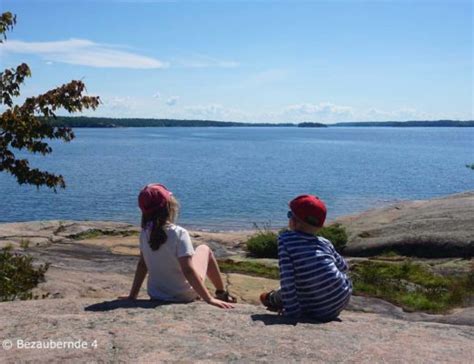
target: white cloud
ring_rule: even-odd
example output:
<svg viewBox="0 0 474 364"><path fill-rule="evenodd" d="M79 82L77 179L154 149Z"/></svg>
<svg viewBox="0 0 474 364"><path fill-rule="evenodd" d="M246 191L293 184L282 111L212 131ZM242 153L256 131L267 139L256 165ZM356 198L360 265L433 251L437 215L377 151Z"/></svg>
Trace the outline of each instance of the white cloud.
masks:
<svg viewBox="0 0 474 364"><path fill-rule="evenodd" d="M160 92L156 92L151 96L155 99L159 99L161 98L161 94Z"/></svg>
<svg viewBox="0 0 474 364"><path fill-rule="evenodd" d="M322 102L317 104L305 103L290 105L275 113L271 113L269 115L272 119L281 120L289 122L297 122L306 121L321 122L325 123L335 121L354 119L355 111L352 107L339 105L327 102Z"/></svg>
<svg viewBox="0 0 474 364"><path fill-rule="evenodd" d="M96 110L88 109L77 115L96 117L125 118L146 117L146 114L142 114L143 108L149 106L138 98L130 96L120 96L106 95L100 97L101 102ZM76 116L76 114L71 115L64 111L58 113L58 115Z"/></svg>
<svg viewBox="0 0 474 364"><path fill-rule="evenodd" d="M284 106L279 109L266 110L262 108L256 109L241 109L237 107L230 107L217 103L190 105L182 104L178 96L172 96L166 99L162 96L165 102L157 102L155 98L151 97L119 96L108 95L101 98L102 103L96 111L86 111L83 115L113 117L191 119L248 122L257 122L278 123L291 122L295 123L307 121L314 122L331 123L349 121L395 121L418 120L432 120L452 118L457 119L469 119L468 115L456 114L444 115L421 112L413 108L406 107L390 110L386 110L374 108L360 108L327 102L315 103L303 103Z"/></svg>
<svg viewBox="0 0 474 364"><path fill-rule="evenodd" d="M140 55L119 49L117 46L96 43L89 40L81 39L70 39L63 41L39 42L27 42L15 40L10 40L2 45L2 51L13 53L30 54L38 55L48 61L60 62L70 64L103 68L122 68L143 69L166 68L168 64L157 59Z"/></svg>
<svg viewBox="0 0 474 364"><path fill-rule="evenodd" d="M107 97L101 97L102 104L99 106L98 110L105 115L109 117L134 117L140 109L139 101L136 98L128 96L113 96ZM92 111L90 114L91 116L95 116L96 112Z"/></svg>
<svg viewBox="0 0 474 364"><path fill-rule="evenodd" d="M319 103L304 103L289 105L279 110L267 112L263 112L255 116L253 120L262 120L270 122L295 122L295 123L307 121L314 122L329 123L355 121L396 121L419 120L430 120L439 119L440 115L435 115L420 111L414 108L404 107L393 110L383 110L375 108L371 108L367 109L344 105L340 105L329 102L321 102Z"/></svg>
<svg viewBox="0 0 474 364"><path fill-rule="evenodd" d="M369 121L391 121L424 120L430 120L440 118L433 115L430 115L427 113L419 111L413 108L404 107L399 109L395 110L388 111L375 108L371 108L365 111L362 111L358 116L358 120ZM453 118L453 116L450 117Z"/></svg>
<svg viewBox="0 0 474 364"><path fill-rule="evenodd" d="M223 106L219 104L210 104L208 105L199 105L186 107L184 110L187 118L196 119L216 120L231 121L250 121L250 116L242 111L237 109L229 108Z"/></svg>
<svg viewBox="0 0 474 364"><path fill-rule="evenodd" d="M166 104L169 106L175 106L177 103L179 99L179 97L177 96L171 96L173 97L169 97L166 101Z"/></svg>
<svg viewBox="0 0 474 364"><path fill-rule="evenodd" d="M121 68L144 69L166 68L169 67L169 63L158 59L141 55L125 50L123 46L108 44L97 43L86 39L72 39L67 40L43 42L29 42L18 40L10 40L2 45L2 52L25 54L31 54L41 57L48 62L56 62L93 67L104 68ZM240 64L236 61L220 59L200 54L191 54L193 55L174 60L174 64L179 67L190 68L237 68Z"/></svg>

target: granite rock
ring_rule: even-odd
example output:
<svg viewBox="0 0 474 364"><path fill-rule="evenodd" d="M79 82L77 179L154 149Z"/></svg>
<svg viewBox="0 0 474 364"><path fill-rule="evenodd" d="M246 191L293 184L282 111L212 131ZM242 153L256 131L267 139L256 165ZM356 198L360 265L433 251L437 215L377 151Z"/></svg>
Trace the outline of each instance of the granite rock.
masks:
<svg viewBox="0 0 474 364"><path fill-rule="evenodd" d="M429 258L452 257L471 258L474 253L474 193L473 191L431 200L401 202L390 206L336 219L335 222L340 223L345 226L349 234L348 244L343 251L344 255L357 256L371 256L390 251L394 251L404 255Z"/></svg>

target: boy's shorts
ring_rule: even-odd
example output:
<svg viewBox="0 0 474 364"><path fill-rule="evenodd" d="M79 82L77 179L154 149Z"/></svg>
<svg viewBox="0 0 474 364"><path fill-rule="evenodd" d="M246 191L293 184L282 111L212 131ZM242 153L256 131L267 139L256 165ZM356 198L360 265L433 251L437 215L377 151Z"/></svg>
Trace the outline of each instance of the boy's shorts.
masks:
<svg viewBox="0 0 474 364"><path fill-rule="evenodd" d="M283 303L281 293L281 289L280 289L269 291L271 292L263 293L261 294L260 299L263 305L266 306L269 311L281 312L283 309ZM330 316L321 317L311 316L310 312L307 317L313 318L321 322L328 322L333 320L337 318L340 312L343 308L335 314ZM349 295L343 307L345 308L349 302L350 297Z"/></svg>

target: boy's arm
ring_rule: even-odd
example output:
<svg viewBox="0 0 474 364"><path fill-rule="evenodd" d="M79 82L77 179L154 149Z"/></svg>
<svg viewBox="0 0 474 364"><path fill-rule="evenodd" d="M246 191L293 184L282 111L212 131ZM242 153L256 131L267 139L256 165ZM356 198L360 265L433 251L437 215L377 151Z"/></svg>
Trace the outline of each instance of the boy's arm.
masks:
<svg viewBox="0 0 474 364"><path fill-rule="evenodd" d="M122 297L120 298L136 299L139 293L141 287L145 278L147 273L147 269L142 253L141 254L137 265L134 279L130 293L127 297Z"/></svg>
<svg viewBox="0 0 474 364"><path fill-rule="evenodd" d="M334 251L334 256L336 263L337 268L342 272L345 273L347 272L349 268L347 263L345 259L335 250Z"/></svg>
<svg viewBox="0 0 474 364"><path fill-rule="evenodd" d="M343 273L345 273L349 270L349 266L348 266L346 261L335 249L334 251L334 258L336 261L336 265L337 269Z"/></svg>
<svg viewBox="0 0 474 364"><path fill-rule="evenodd" d="M345 259L338 253L334 247L334 246L329 240L324 238L318 237L318 239L323 240L328 244L331 249L335 262L337 269L343 273L347 272L349 268L347 263Z"/></svg>
<svg viewBox="0 0 474 364"><path fill-rule="evenodd" d="M284 314L290 316L297 316L301 313L301 308L297 296L295 284L295 277L293 264L287 251L283 243L279 241L278 247L279 265L280 271L280 275L281 295L283 303L284 310Z"/></svg>

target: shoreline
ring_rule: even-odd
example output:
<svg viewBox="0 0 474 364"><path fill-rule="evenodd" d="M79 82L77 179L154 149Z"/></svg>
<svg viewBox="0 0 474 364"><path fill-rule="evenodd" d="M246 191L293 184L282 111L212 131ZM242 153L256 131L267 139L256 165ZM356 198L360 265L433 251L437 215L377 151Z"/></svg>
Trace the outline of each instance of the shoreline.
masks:
<svg viewBox="0 0 474 364"><path fill-rule="evenodd" d="M325 226L336 223L353 219L364 215L371 214L378 211L385 211L392 208L401 209L407 206L415 204L421 204L429 202L438 201L467 197L474 195L474 190L467 190L462 192L446 195L441 195L426 199L398 199L389 201L385 201L371 208L358 210L353 212L339 215L326 220ZM196 223L182 223L178 217L177 224L192 232L215 233L248 234L255 233L258 229L247 227L233 227L228 225L222 224L209 225ZM0 225L11 224L17 224L59 222L67 222L84 223L88 224L91 223L124 224L140 228L139 222L135 223L128 220L112 220L104 219L92 220L50 219L39 219L35 220L0 221ZM270 231L276 231L285 228L287 224L286 218L280 223L270 223ZM257 225L263 230L267 220Z"/></svg>
<svg viewBox="0 0 474 364"><path fill-rule="evenodd" d="M366 257L378 255L391 251L406 256L415 256L419 258L438 258L447 257L470 258L474 256L474 190L429 200L405 201L351 215L346 215L327 222L325 226L335 223L342 225L347 234L347 243L341 253L354 257ZM136 246L137 237L141 226L129 223L110 221L43 220L22 222L0 223L0 247L10 242L17 246L26 239L37 245L47 245L55 241L109 238L113 237L127 240L125 250ZM190 233L194 243L205 243L216 249L242 250L248 237L256 233L256 229L227 230L223 229L214 231L192 228L182 224ZM271 231L276 232L280 229L271 227Z"/></svg>
<svg viewBox="0 0 474 364"><path fill-rule="evenodd" d="M310 121L302 122L287 122L283 123L259 122L242 122L213 120L193 119L167 119L145 118L120 118L77 116L60 116L52 122L54 126L75 127L104 128L137 127L291 127L314 128L339 127L474 127L474 120L456 120L452 119L438 120L419 120L391 121L341 121L329 124Z"/></svg>

